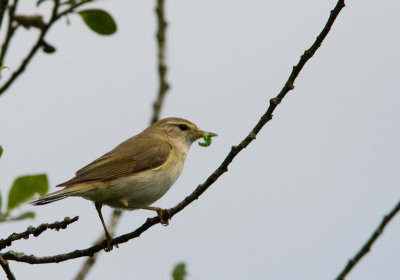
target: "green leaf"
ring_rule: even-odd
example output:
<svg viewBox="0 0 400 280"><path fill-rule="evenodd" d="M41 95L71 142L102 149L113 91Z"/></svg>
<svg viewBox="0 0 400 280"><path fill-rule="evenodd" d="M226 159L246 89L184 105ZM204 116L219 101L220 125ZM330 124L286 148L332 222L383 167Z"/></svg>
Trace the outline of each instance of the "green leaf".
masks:
<svg viewBox="0 0 400 280"><path fill-rule="evenodd" d="M6 66L2 66L1 68L0 66L0 70L7 69L8 69L10 68Z"/></svg>
<svg viewBox="0 0 400 280"><path fill-rule="evenodd" d="M30 199L37 193L43 195L47 193L49 186L47 176L46 174L39 174L37 175L28 175L19 177L14 181L9 193L8 200L8 211L16 207Z"/></svg>
<svg viewBox="0 0 400 280"><path fill-rule="evenodd" d="M186 268L186 264L182 262L177 264L176 265L173 270L172 274L173 278L173 280L184 280L186 275L187 275Z"/></svg>
<svg viewBox="0 0 400 280"><path fill-rule="evenodd" d="M32 219L35 217L35 213L31 211L27 211L29 212L25 212L16 217L13 217L6 213L0 213L0 222L4 222L17 221L25 219Z"/></svg>
<svg viewBox="0 0 400 280"><path fill-rule="evenodd" d="M0 146L0 159L2 154L3 153L3 149L1 145Z"/></svg>
<svg viewBox="0 0 400 280"><path fill-rule="evenodd" d="M35 213L32 211L29 211L25 212L16 217L12 217L8 218L8 221L16 221L26 219L31 219L35 218Z"/></svg>
<svg viewBox="0 0 400 280"><path fill-rule="evenodd" d="M110 35L116 32L117 28L116 24L113 18L110 14L103 10L97 9L90 9L86 10L80 11L78 13L89 28L95 32L101 35Z"/></svg>
<svg viewBox="0 0 400 280"><path fill-rule="evenodd" d="M8 221L7 220L8 215L5 213L0 213L0 222Z"/></svg>

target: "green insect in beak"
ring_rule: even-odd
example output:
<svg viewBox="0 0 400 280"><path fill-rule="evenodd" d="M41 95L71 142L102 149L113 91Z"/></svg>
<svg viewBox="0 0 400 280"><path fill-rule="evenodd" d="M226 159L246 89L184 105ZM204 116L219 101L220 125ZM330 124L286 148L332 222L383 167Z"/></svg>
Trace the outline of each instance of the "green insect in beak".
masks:
<svg viewBox="0 0 400 280"><path fill-rule="evenodd" d="M205 142L198 142L199 145L203 147L206 147L210 146L212 142L212 137L208 134L210 133L204 132L203 134L203 138Z"/></svg>

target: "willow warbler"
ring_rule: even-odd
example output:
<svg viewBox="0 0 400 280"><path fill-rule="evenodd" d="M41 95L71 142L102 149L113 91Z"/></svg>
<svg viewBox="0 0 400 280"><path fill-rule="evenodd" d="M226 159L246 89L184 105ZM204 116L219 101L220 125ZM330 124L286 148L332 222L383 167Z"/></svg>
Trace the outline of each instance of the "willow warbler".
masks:
<svg viewBox="0 0 400 280"><path fill-rule="evenodd" d="M72 196L78 196L93 201L103 226L108 244L108 250L112 249L111 243L112 239L106 228L101 211L102 205L107 205L112 207L132 210L137 209L146 209L156 211L163 225L167 225L169 221L163 219L163 209L149 206L162 197L170 188L182 172L187 153L192 143L202 137L206 133L198 129L196 125L189 121L179 118L166 118L155 123L139 134L123 142L112 150L76 172L75 177L57 186L65 188L46 195L32 202L33 205L42 205ZM208 132L209 137L217 136L217 134Z"/></svg>

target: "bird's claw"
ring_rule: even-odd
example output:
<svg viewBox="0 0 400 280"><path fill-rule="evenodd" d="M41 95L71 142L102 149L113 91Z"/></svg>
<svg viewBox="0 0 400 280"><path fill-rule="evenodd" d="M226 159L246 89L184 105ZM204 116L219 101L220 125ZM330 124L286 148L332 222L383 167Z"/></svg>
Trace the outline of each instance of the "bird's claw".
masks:
<svg viewBox="0 0 400 280"><path fill-rule="evenodd" d="M168 218L166 219L164 218L164 214L165 210L160 208L159 207L156 211L160 220L161 224L165 226L168 226L169 224Z"/></svg>
<svg viewBox="0 0 400 280"><path fill-rule="evenodd" d="M106 240L107 242L107 247L105 248L104 249L105 252L109 252L112 251L114 246L117 248L119 248L118 244L112 245L111 243L113 239L112 239L110 235L109 238L108 236Z"/></svg>

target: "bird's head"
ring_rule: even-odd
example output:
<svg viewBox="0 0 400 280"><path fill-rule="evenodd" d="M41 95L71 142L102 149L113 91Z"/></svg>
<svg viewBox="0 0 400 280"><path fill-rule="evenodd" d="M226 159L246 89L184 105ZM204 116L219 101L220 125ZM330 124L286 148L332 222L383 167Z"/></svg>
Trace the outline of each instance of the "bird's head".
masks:
<svg viewBox="0 0 400 280"><path fill-rule="evenodd" d="M188 149L190 145L195 141L203 137L205 131L201 130L193 123L187 120L181 118L177 118L173 117L174 118L169 118L163 119L153 124L149 129L153 129L159 132L164 136L161 137L166 137L170 143L175 144L186 145ZM207 132L210 137L214 137L218 135L211 132Z"/></svg>

